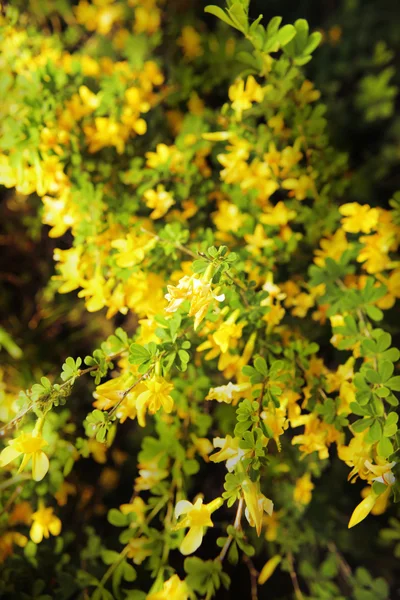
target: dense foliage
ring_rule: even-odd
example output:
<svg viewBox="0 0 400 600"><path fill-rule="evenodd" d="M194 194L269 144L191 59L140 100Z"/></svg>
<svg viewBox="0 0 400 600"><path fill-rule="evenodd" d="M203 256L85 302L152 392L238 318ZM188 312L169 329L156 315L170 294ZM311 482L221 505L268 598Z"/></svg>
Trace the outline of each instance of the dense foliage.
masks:
<svg viewBox="0 0 400 600"><path fill-rule="evenodd" d="M0 416L3 437L0 458L0 597L12 599L179 600L233 597L266 598L385 600L395 588L400 545L399 497L398 366L396 303L400 297L400 196L393 173L399 162L400 128L395 116L397 80L390 43L400 43L388 24L388 39L365 18L358 51L349 41L362 8L354 1L343 5L343 28L333 22L325 31L311 31L305 18L292 22L249 14L249 0L227 0L227 6L205 6L205 15L182 3L157 0L80 0L72 8L67 1L33 2L29 10L17 2L5 8L1 23L1 105L0 176L6 257L1 260L2 297ZM371 3L365 9L367 16L379 10ZM349 95L342 92L350 80L354 89ZM371 151L364 151L364 139L371 139Z"/></svg>

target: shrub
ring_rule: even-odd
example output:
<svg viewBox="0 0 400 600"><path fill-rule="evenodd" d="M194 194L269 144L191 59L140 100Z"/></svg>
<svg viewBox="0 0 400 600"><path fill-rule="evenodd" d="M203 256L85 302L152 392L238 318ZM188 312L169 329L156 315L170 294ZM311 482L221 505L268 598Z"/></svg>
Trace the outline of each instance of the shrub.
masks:
<svg viewBox="0 0 400 600"><path fill-rule="evenodd" d="M0 331L0 343L10 357L4 371L0 412L5 440L1 454L0 593L5 598L175 599L223 597L224 587L235 598L234 564L244 563L250 576L244 594L280 598L388 598L389 585L362 566L376 533L375 518L397 500L398 400L400 377L394 370L400 355L391 338L398 330L391 314L400 293L398 194L390 204L357 202L349 158L332 143L326 107L305 70L323 37L302 18L285 25L280 17L249 19L247 0L227 0L227 7L207 6L203 20L157 0L137 1L81 0L72 8L62 2L45 4L37 14L10 6L2 18L2 126L0 180L12 202L28 212L24 222L34 239L42 222L53 244L55 271L42 294L53 320L82 323L80 333L57 332L54 352L66 358L58 374L26 351L28 390L15 393L26 385L16 367L23 359L21 335L16 344L7 326ZM384 61L383 72L363 76L354 99L366 122L392 117L397 87L391 80L395 71ZM381 528L383 545L400 539L399 524L394 517ZM92 354L67 356L80 344ZM347 531L367 519L360 535ZM81 297L91 317L81 315ZM389 565L385 573L390 583L394 573ZM283 587L269 588L279 576ZM66 295L61 305L54 292ZM90 323L99 325L93 337Z"/></svg>

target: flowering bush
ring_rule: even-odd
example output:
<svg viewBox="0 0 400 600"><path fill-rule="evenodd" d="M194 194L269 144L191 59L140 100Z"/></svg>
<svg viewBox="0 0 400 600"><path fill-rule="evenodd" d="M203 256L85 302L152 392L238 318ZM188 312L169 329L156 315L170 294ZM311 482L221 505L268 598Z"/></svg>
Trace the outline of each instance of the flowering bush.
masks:
<svg viewBox="0 0 400 600"><path fill-rule="evenodd" d="M57 330L46 345L65 360L58 374L52 361L40 360L21 333L13 341L11 320L0 331L0 342L6 357L2 373L0 417L4 442L0 457L0 596L6 598L177 600L235 597L236 585L243 586L242 598L387 599L397 566L391 560L375 569L379 529L389 555L400 556L400 522L394 518L399 497L397 408L400 376L394 371L400 355L393 340L399 329L392 315L400 293L400 203L398 195L368 204L354 197L359 170L351 171L347 154L332 144L326 107L305 70L323 37L303 19L284 25L281 17L249 19L247 0L227 0L227 7L207 6L202 20L159 0L81 0L72 8L58 1L28 12L9 7L1 19L2 111L0 152L0 180L10 210L21 214L36 244L40 223L46 224L56 267L36 303L43 308L28 321L32 331L43 318ZM391 66L378 75L364 75L355 99L367 122L392 116L397 91ZM236 582L234 564L244 564L246 582ZM60 323L75 323L77 332L64 332ZM331 40L338 44L340 32L330 29ZM13 310L12 295L3 300Z"/></svg>

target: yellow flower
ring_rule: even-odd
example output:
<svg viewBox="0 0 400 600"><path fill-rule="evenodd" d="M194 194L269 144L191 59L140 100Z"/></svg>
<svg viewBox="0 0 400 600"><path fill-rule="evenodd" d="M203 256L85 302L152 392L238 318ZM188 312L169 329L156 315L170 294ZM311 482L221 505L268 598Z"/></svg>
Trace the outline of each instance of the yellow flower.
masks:
<svg viewBox="0 0 400 600"><path fill-rule="evenodd" d="M134 382L134 377L132 373L125 373L97 386L93 396L96 400L92 405L101 410L108 410L120 401L126 391Z"/></svg>
<svg viewBox="0 0 400 600"><path fill-rule="evenodd" d="M120 505L120 510L123 514L127 514L134 513L136 516L135 524L140 525L144 523L145 517L145 513L147 509L145 502L137 495L130 503Z"/></svg>
<svg viewBox="0 0 400 600"><path fill-rule="evenodd" d="M224 402L229 404L243 397L243 391L244 391L250 388L250 383L245 382L238 384L234 384L230 381L227 385L219 386L215 388L211 388L207 396L206 395L206 400L215 400L219 402L219 403Z"/></svg>
<svg viewBox="0 0 400 600"><path fill-rule="evenodd" d="M379 212L376 208L372 208L368 205L361 205L355 202L345 204L340 207L339 211L344 217L341 222L343 230L350 233L357 233L362 232L367 234L376 228L379 216Z"/></svg>
<svg viewBox="0 0 400 600"><path fill-rule="evenodd" d="M348 476L348 480L356 480L358 476L362 479L367 479L368 475L368 468L366 467L366 463L370 458L372 446L364 441L366 432L356 433L350 441L349 445L347 446L342 445L338 446L338 455L339 459L345 462L348 466L353 467L352 470Z"/></svg>
<svg viewBox="0 0 400 600"><path fill-rule="evenodd" d="M258 578L258 584L263 585L273 574L282 559L281 555L275 555L270 559L266 562L262 569Z"/></svg>
<svg viewBox="0 0 400 600"><path fill-rule="evenodd" d="M153 593L147 595L146 600L188 600L189 596L189 592L187 586L185 582L180 580L177 574L175 574L163 584L163 587L161 591Z"/></svg>
<svg viewBox="0 0 400 600"><path fill-rule="evenodd" d="M295 445L300 444L300 450L305 454L310 454L316 451L318 454L320 461L329 457L328 447L330 442L328 437L329 433L329 427L321 421L313 414L307 414L291 420L291 426L296 427L305 424L305 430L303 434L292 437L292 444Z"/></svg>
<svg viewBox="0 0 400 600"><path fill-rule="evenodd" d="M146 200L146 204L148 208L154 209L150 215L151 218L155 220L160 218L166 214L171 206L176 203L170 193L166 191L163 185L159 184L156 190L152 189L146 190L144 193L144 197Z"/></svg>
<svg viewBox="0 0 400 600"><path fill-rule="evenodd" d="M152 554L152 550L148 547L149 543L149 539L144 536L132 539L128 544L128 548L127 553L128 558L132 559L135 564L140 565L146 558Z"/></svg>
<svg viewBox="0 0 400 600"><path fill-rule="evenodd" d="M199 548L202 542L205 527L214 527L211 518L211 514L216 510L222 506L223 502L222 498L218 498L214 500L209 504L203 505L203 500L199 497L194 504L186 500L182 500L178 502L175 508L175 517L177 519L184 514L184 518L174 527L177 530L189 527L189 530L182 542L180 548L181 554L186 555L192 554Z"/></svg>
<svg viewBox="0 0 400 600"><path fill-rule="evenodd" d="M320 98L320 91L315 89L313 84L310 80L305 80L299 90L295 92L295 96L298 101L302 104L306 104L314 102Z"/></svg>
<svg viewBox="0 0 400 600"><path fill-rule="evenodd" d="M117 249L118 253L116 257L116 263L119 267L128 268L133 266L143 261L147 254L156 244L156 238L142 233L139 235L135 235L135 233L128 233L126 238L116 239L111 242L111 247Z"/></svg>
<svg viewBox="0 0 400 600"><path fill-rule="evenodd" d="M260 102L263 100L264 94L263 90L252 75L247 78L246 85L243 79L239 79L229 87L229 97L232 103L232 107L236 113L237 117L241 120L242 112L251 108L253 102Z"/></svg>
<svg viewBox="0 0 400 600"><path fill-rule="evenodd" d="M206 275L201 279L191 276L185 276L180 279L177 286L167 285L168 292L165 296L169 303L165 312L175 312L187 298L191 300L191 306L188 315L195 317L194 328L196 330L206 314L209 306L213 299L222 302L225 298L224 294L216 295L213 291L211 285L211 281L207 281Z"/></svg>
<svg viewBox="0 0 400 600"><path fill-rule="evenodd" d="M286 417L286 410L283 408L276 408L274 404L270 402L267 409L262 411L260 416L263 421L271 430L273 434L273 438L277 445L279 452L281 448L279 438L284 432L288 428L289 424Z"/></svg>
<svg viewBox="0 0 400 600"><path fill-rule="evenodd" d="M348 525L348 528L351 528L358 524L368 516L375 504L378 498L378 495L374 493L371 488L371 491L369 495L357 505L353 512Z"/></svg>
<svg viewBox="0 0 400 600"><path fill-rule="evenodd" d="M123 153L125 146L125 142L122 133L121 125L111 118L105 117L96 117L94 121L94 125L87 125L84 127L84 131L88 145L89 153L95 153L107 146L114 146L119 154Z"/></svg>
<svg viewBox="0 0 400 600"><path fill-rule="evenodd" d="M168 414L172 410L174 401L170 394L174 387L172 383L168 382L161 376L155 375L144 381L145 390L139 394L136 400L136 405L139 425L145 426L145 419L146 409L150 414L154 414L162 407Z"/></svg>
<svg viewBox="0 0 400 600"><path fill-rule="evenodd" d="M242 487L244 498L246 504L245 515L250 525L256 527L256 530L258 537L261 533L263 522L264 512L271 516L273 512L273 502L262 494L260 490L260 486L259 482L256 483L247 478L242 482Z"/></svg>
<svg viewBox="0 0 400 600"><path fill-rule="evenodd" d="M77 491L76 486L66 481L64 481L58 490L54 495L55 499L56 499L59 506L63 506L67 504L69 495L76 495Z"/></svg>
<svg viewBox="0 0 400 600"><path fill-rule="evenodd" d="M15 505L9 517L9 524L12 525L16 523L22 523L26 525L30 524L32 517L32 510L31 505L26 500Z"/></svg>
<svg viewBox="0 0 400 600"><path fill-rule="evenodd" d="M236 205L230 202L224 200L219 203L217 212L212 213L212 217L215 224L218 230L222 232L231 232L236 233L241 226L243 225L244 219Z"/></svg>
<svg viewBox="0 0 400 600"><path fill-rule="evenodd" d="M81 278L79 269L81 257L81 248L72 248L65 250L63 250L56 248L53 255L54 259L58 264L56 265L59 275L53 276L53 280L61 280L63 282L58 289L59 293L67 293L80 287Z"/></svg>
<svg viewBox="0 0 400 600"><path fill-rule="evenodd" d="M203 50L201 46L201 38L197 31L191 26L184 26L182 30L182 34L177 43L182 47L185 58L189 60L199 57L203 54Z"/></svg>
<svg viewBox="0 0 400 600"><path fill-rule="evenodd" d="M233 471L237 463L246 455L246 451L239 447L240 442L239 438L232 438L229 434L224 438L220 438L218 437L213 439L213 444L215 448L220 448L220 450L214 454L210 456L210 461L217 463L218 462L226 461L226 467L229 472Z"/></svg>
<svg viewBox="0 0 400 600"><path fill-rule="evenodd" d="M135 11L134 33L139 34L144 33L153 34L159 29L161 21L161 14L157 7L153 6L149 9L143 6L138 6Z"/></svg>
<svg viewBox="0 0 400 600"><path fill-rule="evenodd" d="M25 547L28 541L28 538L20 533L15 531L8 531L0 536L0 564L4 562L8 556L11 556L14 552L13 548L14 544L22 548Z"/></svg>
<svg viewBox="0 0 400 600"><path fill-rule="evenodd" d="M312 498L312 491L315 487L311 480L311 476L308 472L298 479L297 479L295 487L293 496L296 503L305 505L309 504Z"/></svg>
<svg viewBox="0 0 400 600"><path fill-rule="evenodd" d="M263 524L265 527L265 539L268 541L275 541L278 536L278 531L280 523L279 524L279 520L283 515L285 511L281 510L279 511L275 511L270 515L264 515L263 520Z"/></svg>
<svg viewBox="0 0 400 600"><path fill-rule="evenodd" d="M55 536L60 534L62 525L61 520L53 514L54 512L52 507L47 508L41 504L38 510L32 515L33 523L30 532L30 537L34 543L38 544L42 541L43 537L48 538L50 537L50 533Z"/></svg>
<svg viewBox="0 0 400 600"><path fill-rule="evenodd" d="M32 459L32 478L36 481L42 480L46 474L49 468L49 459L42 449L47 443L40 434L35 432L31 433L22 433L16 438L8 442L9 446L0 453L0 467L3 467L22 455L24 456L18 471L19 473L25 468L28 462Z"/></svg>
<svg viewBox="0 0 400 600"><path fill-rule="evenodd" d="M285 189L290 190L289 195L291 197L295 197L298 201L304 200L307 196L307 192L313 190L314 186L313 180L309 176L305 175L301 175L298 179L294 178L290 178L286 179L282 182L282 187Z"/></svg>
<svg viewBox="0 0 400 600"><path fill-rule="evenodd" d="M157 484L164 479L169 475L169 470L162 468L160 468L159 463L160 457L156 457L153 459L148 461L144 461L138 464L139 474L135 481L135 491L137 492L151 489Z"/></svg>
<svg viewBox="0 0 400 600"><path fill-rule="evenodd" d="M316 249L314 261L317 266L322 267L325 265L325 260L329 257L337 261L339 260L344 252L348 247L347 237L345 231L340 227L333 235L328 238L324 238L320 240L320 249Z"/></svg>
<svg viewBox="0 0 400 600"><path fill-rule="evenodd" d="M145 165L154 169L160 166L164 166L170 161L172 161L173 157L177 155L180 156L180 152L176 148L175 146L168 146L163 143L159 143L156 147L156 152L146 152L145 156L147 160Z"/></svg>

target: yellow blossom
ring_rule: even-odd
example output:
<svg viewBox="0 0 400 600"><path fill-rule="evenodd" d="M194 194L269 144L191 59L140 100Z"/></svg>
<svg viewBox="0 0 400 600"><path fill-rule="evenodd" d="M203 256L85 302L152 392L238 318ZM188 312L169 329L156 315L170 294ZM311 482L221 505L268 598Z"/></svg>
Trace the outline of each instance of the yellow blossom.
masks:
<svg viewBox="0 0 400 600"><path fill-rule="evenodd" d="M357 233L361 232L365 233L369 233L376 228L379 216L379 212L376 208L372 208L368 205L362 205L355 203L348 203L343 205L338 209L344 218L342 220L342 227L344 231L351 233Z"/></svg>
<svg viewBox="0 0 400 600"><path fill-rule="evenodd" d="M243 79L238 79L235 83L230 86L228 94L231 101L233 110L235 111L238 118L241 119L243 111L250 109L252 106L253 102L262 102L264 95L263 90L252 75L247 78L246 85Z"/></svg>
<svg viewBox="0 0 400 600"><path fill-rule="evenodd" d="M0 564L4 562L8 556L13 555L14 551L14 544L22 548L24 548L28 542L28 538L20 533L15 531L7 531L0 536Z"/></svg>
<svg viewBox="0 0 400 600"><path fill-rule="evenodd" d="M43 504L40 504L38 509L32 516L33 523L30 530L30 535L31 539L35 544L39 544L43 538L49 538L51 533L54 536L58 536L61 531L62 524L60 519L54 515L54 510L50 507L46 508Z"/></svg>
<svg viewBox="0 0 400 600"><path fill-rule="evenodd" d="M237 232L243 224L245 218L241 214L237 206L230 202L224 200L219 203L218 210L212 214L213 220L218 230L224 232Z"/></svg>
<svg viewBox="0 0 400 600"><path fill-rule="evenodd" d="M268 406L267 410L263 410L260 415L262 420L267 426L271 431L274 439L277 445L279 452L281 448L279 438L284 432L288 427L289 424L286 418L286 410L283 408L276 408L274 404L270 402Z"/></svg>
<svg viewBox="0 0 400 600"><path fill-rule="evenodd" d="M144 193L144 197L146 201L146 205L153 210L149 217L155 220L160 218L166 214L171 206L175 203L175 201L170 193L166 191L163 185L159 184L156 190L152 189L146 190Z"/></svg>
<svg viewBox="0 0 400 600"><path fill-rule="evenodd" d="M251 387L249 383L245 382L237 384L233 384L231 381L227 384L222 386L211 388L205 400L215 400L219 402L224 402L228 404L234 402L243 397L243 392Z"/></svg>
<svg viewBox="0 0 400 600"><path fill-rule="evenodd" d="M188 600L189 596L189 591L185 582L180 580L178 575L174 574L171 578L164 582L163 586L161 591L152 593L146 596L146 600Z"/></svg>
<svg viewBox="0 0 400 600"><path fill-rule="evenodd" d="M300 444L299 449L305 454L310 454L314 452L318 452L319 459L322 460L328 458L329 454L328 450L329 442L328 436L329 432L329 427L321 421L313 414L307 414L291 420L292 427L296 427L303 424L306 426L303 434L294 436L292 439L292 444L295 445Z"/></svg>
<svg viewBox="0 0 400 600"><path fill-rule="evenodd" d="M186 299L190 299L191 303L190 309L188 314L195 317L194 328L196 330L206 314L210 304L213 299L221 303L225 298L224 294L218 295L213 292L211 282L207 280L207 273L202 279L191 276L185 276L178 281L178 286L167 285L168 292L165 296L169 303L165 312L175 312Z"/></svg>
<svg viewBox="0 0 400 600"><path fill-rule="evenodd" d="M161 14L158 8L154 6L150 8L143 6L138 6L135 10L135 20L133 29L136 34L146 33L150 35L154 33L159 29L161 21Z"/></svg>
<svg viewBox="0 0 400 600"><path fill-rule="evenodd" d="M264 512L271 516L273 509L273 502L261 493L259 483L252 482L251 480L246 478L242 483L242 487L244 499L246 505L245 514L250 525L256 528L256 532L258 536L261 534Z"/></svg>
<svg viewBox="0 0 400 600"><path fill-rule="evenodd" d="M313 180L309 176L305 175L301 175L298 179L292 177L292 178L285 179L282 183L282 187L285 189L290 190L289 197L295 197L298 201L304 200L307 196L309 191L313 191L314 187Z"/></svg>
<svg viewBox="0 0 400 600"><path fill-rule="evenodd" d="M200 547L204 534L205 527L214 527L211 518L211 514L216 510L222 506L223 502L222 498L218 498L203 506L203 499L198 498L194 504L186 500L182 500L177 503L175 509L175 517L177 520L180 516L184 515L183 519L174 527L177 530L185 528L190 528L182 542L180 548L181 553L184 555L192 554Z"/></svg>
<svg viewBox="0 0 400 600"><path fill-rule="evenodd" d="M146 409L150 414L154 414L162 407L168 414L173 409L173 399L169 393L175 388L172 383L168 382L161 376L154 375L144 381L144 387L147 388L137 396L136 405L139 425L145 426L145 419Z"/></svg>
<svg viewBox="0 0 400 600"><path fill-rule="evenodd" d="M348 524L348 528L351 528L358 524L368 516L375 504L378 498L378 495L374 493L371 488L369 495L360 502L354 510L351 516L350 520Z"/></svg>
<svg viewBox="0 0 400 600"><path fill-rule="evenodd" d="M177 43L182 47L184 55L186 59L191 60L200 56L204 53L201 44L201 38L197 31L191 26L184 26L182 29L182 33L180 38L178 39Z"/></svg>
<svg viewBox="0 0 400 600"><path fill-rule="evenodd" d="M138 464L139 474L135 481L135 491L138 492L152 489L157 484L169 475L169 471L159 466L160 457L155 457L154 459L142 462Z"/></svg>
<svg viewBox="0 0 400 600"><path fill-rule="evenodd" d="M282 559L281 555L275 555L270 559L266 562L262 569L258 578L258 584L263 585L273 574Z"/></svg>
<svg viewBox="0 0 400 600"><path fill-rule="evenodd" d="M314 261L317 266L322 267L325 265L325 260L329 257L336 261L339 260L344 252L348 247L347 237L345 232L341 227L331 236L320 240L320 249L316 249Z"/></svg>
<svg viewBox="0 0 400 600"><path fill-rule="evenodd" d="M309 504L312 498L312 491L315 487L311 480L311 476L308 472L298 479L297 479L294 491L293 497L296 503L300 504L305 505Z"/></svg>
<svg viewBox="0 0 400 600"><path fill-rule="evenodd" d="M367 479L369 472L365 462L370 459L372 447L371 444L366 443L364 439L367 432L363 432L361 433L356 433L350 441L348 446L340 445L338 447L338 453L339 459L345 462L349 466L353 468L347 479L355 481L358 476L362 479Z"/></svg>
<svg viewBox="0 0 400 600"><path fill-rule="evenodd" d="M128 543L127 552L127 557L131 559L135 563L133 564L139 565L147 558L152 555L152 551L149 546L149 539L143 536L131 539Z"/></svg>
<svg viewBox="0 0 400 600"><path fill-rule="evenodd" d="M16 523L22 523L26 525L30 524L32 517L32 509L30 503L26 501L22 501L14 506L12 511L9 516L9 524L12 525Z"/></svg>
<svg viewBox="0 0 400 600"><path fill-rule="evenodd" d="M23 459L18 470L20 473L32 458L32 478L36 481L42 480L46 474L49 468L49 459L42 449L48 444L42 437L40 433L34 431L33 433L27 433L23 432L16 438L9 441L9 446L2 450L0 454L0 467L4 467L23 454Z"/></svg>
<svg viewBox="0 0 400 600"><path fill-rule="evenodd" d="M229 434L224 438L214 438L213 441L214 448L220 448L220 450L214 454L210 456L210 461L217 463L218 462L226 461L226 467L229 472L233 471L237 463L245 456L247 452L239 447L240 442L239 438L232 438Z"/></svg>
<svg viewBox="0 0 400 600"><path fill-rule="evenodd" d="M120 505L120 511L124 514L131 514L131 513L135 514L136 518L134 522L135 524L140 525L144 523L145 519L145 514L147 507L144 501L139 496L135 496L133 500L129 503Z"/></svg>
<svg viewBox="0 0 400 600"><path fill-rule="evenodd" d="M156 238L143 233L137 234L133 232L127 234L126 238L116 239L111 242L111 247L117 249L118 253L116 259L116 263L119 267L128 268L133 266L141 262L155 245L156 243Z"/></svg>
<svg viewBox="0 0 400 600"><path fill-rule="evenodd" d="M64 480L63 482L58 490L54 495L55 499L56 499L59 506L63 506L67 504L69 495L75 495L77 492L76 486Z"/></svg>

